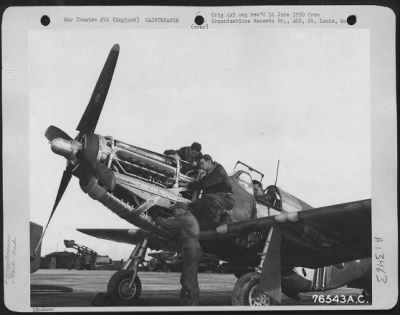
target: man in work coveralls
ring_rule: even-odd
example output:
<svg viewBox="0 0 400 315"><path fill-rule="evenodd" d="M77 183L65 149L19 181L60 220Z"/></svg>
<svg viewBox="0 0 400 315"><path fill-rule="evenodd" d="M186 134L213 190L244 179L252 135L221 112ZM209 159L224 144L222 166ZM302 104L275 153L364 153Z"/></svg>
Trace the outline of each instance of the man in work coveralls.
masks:
<svg viewBox="0 0 400 315"><path fill-rule="evenodd" d="M199 305L199 301L200 291L198 281L198 268L202 253L201 247L199 241L199 233L200 231L198 221L189 211L182 207L174 207L174 217L166 218L156 217L156 223L165 228L179 231L179 240L181 247L181 251L183 262L182 272L180 280L182 287L180 294L180 304L186 306L192 306Z"/></svg>
<svg viewBox="0 0 400 315"><path fill-rule="evenodd" d="M235 203L235 201L232 190L232 186L230 182L229 177L222 165L214 161L210 155L206 154L200 159L200 167L207 173L204 177L195 182L189 183L188 188L198 190L202 189L203 191L202 197L189 205L189 209L196 217L200 223L201 229L214 228L219 225L224 223L228 223L232 220L228 211L232 209Z"/></svg>

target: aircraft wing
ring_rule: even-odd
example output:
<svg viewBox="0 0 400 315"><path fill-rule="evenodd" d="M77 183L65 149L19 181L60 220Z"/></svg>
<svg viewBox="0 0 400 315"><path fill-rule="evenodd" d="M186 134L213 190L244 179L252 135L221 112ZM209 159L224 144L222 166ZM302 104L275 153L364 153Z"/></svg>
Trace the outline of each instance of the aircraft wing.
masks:
<svg viewBox="0 0 400 315"><path fill-rule="evenodd" d="M268 230L272 227L279 228L282 233L281 253L283 262L287 265L315 268L363 258L371 257L371 199L357 201L289 213L283 212L278 215L236 222L219 226L216 230L201 231L199 241L225 244L227 248L236 243L244 244L243 249L251 251L250 255L256 257L263 247ZM79 231L92 236L104 239L131 244L137 244L143 236L148 236L148 246L153 249L177 250L176 245L170 239L142 229L78 229ZM256 244L250 245L245 243L254 241L253 235L263 235ZM247 252L240 252L243 257Z"/></svg>
<svg viewBox="0 0 400 315"><path fill-rule="evenodd" d="M266 230L273 226L279 228L282 233L282 242L281 247L282 261L292 265L313 268L359 259L371 256L371 199L357 201L306 210L295 213L283 213L273 216L232 223L218 227L219 237L244 238L254 232L260 232L266 234ZM202 239L211 239L218 236L208 232L202 235Z"/></svg>
<svg viewBox="0 0 400 315"><path fill-rule="evenodd" d="M79 228L77 230L83 233L94 237L112 241L117 242L131 244L135 245L141 241L143 237L148 237L148 247L155 250L164 249L168 249L176 251L176 244L164 238L161 238L157 235L141 229L89 229Z"/></svg>

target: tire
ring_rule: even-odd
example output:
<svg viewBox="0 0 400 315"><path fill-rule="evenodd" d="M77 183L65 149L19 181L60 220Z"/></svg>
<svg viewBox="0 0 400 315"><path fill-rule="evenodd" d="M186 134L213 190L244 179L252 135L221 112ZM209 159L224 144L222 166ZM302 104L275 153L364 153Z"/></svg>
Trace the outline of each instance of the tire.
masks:
<svg viewBox="0 0 400 315"><path fill-rule="evenodd" d="M261 292L258 288L260 278L260 274L256 272L252 272L246 274L239 278L235 285L234 289L232 293L232 305L239 305L262 306L274 305L273 301L265 292Z"/></svg>
<svg viewBox="0 0 400 315"><path fill-rule="evenodd" d="M107 290L108 294L111 298L113 305L136 305L137 302L141 294L141 282L138 276L135 277L134 283L131 289L128 286L131 280L133 275L133 271L129 270L120 270L113 275L109 281Z"/></svg>
<svg viewBox="0 0 400 315"><path fill-rule="evenodd" d="M249 279L251 277L252 273L248 273L244 275L237 280L233 289L231 297L232 305L236 306L237 305L243 305L240 301L241 291L244 285Z"/></svg>

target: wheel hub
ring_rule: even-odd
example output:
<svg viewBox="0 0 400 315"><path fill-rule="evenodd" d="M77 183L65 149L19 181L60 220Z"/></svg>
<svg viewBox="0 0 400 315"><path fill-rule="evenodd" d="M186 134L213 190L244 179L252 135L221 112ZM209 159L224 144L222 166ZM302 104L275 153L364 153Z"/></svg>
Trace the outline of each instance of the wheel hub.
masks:
<svg viewBox="0 0 400 315"><path fill-rule="evenodd" d="M130 285L131 279L125 279L120 283L119 288L119 294L122 299L129 300L133 298L135 296L136 292L136 286L134 282L131 288Z"/></svg>
<svg viewBox="0 0 400 315"><path fill-rule="evenodd" d="M256 285L252 287L249 292L249 305L254 306L263 306L270 305L270 298L266 292L261 291L258 285Z"/></svg>

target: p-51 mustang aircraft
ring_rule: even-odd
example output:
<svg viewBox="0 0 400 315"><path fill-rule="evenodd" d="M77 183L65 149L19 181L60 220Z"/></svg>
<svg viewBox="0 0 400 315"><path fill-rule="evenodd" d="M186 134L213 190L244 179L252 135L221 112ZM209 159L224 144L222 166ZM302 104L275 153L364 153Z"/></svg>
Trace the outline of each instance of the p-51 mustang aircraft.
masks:
<svg viewBox="0 0 400 315"><path fill-rule="evenodd" d="M311 290L311 286L300 281L286 281L294 267L316 268L355 260L371 256L371 199L363 200L318 208L314 208L275 185L267 187L261 200L256 200L253 194L252 181L253 169L243 163L237 162L246 169L236 170L230 177L235 198L235 205L231 212L232 222L218 226L215 230L201 230L200 240L203 251L239 268L236 274L239 278L233 289L232 300L233 305L267 305L281 302L282 292L292 295L305 290ZM173 233L155 224L155 217L160 216L167 217L171 215L171 208L178 202L190 202L199 197L199 192L190 190L186 185L200 176L201 170L194 170L184 173L186 162L176 157L161 154L128 144L108 136L104 136L94 133L113 75L119 53L119 45L115 44L111 50L99 78L87 107L77 127L78 135L74 138L55 126L50 126L45 133L53 152L67 158L67 165L62 177L49 222L72 177L77 177L81 188L88 195L137 228L133 229L77 229L82 232L99 238L136 245L123 268L112 276L108 284L108 293L115 305L135 305L141 293L141 283L137 271L139 263L143 261L147 249L179 251ZM262 205L275 214L258 218L256 207Z"/></svg>

